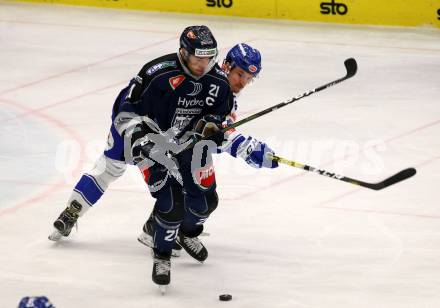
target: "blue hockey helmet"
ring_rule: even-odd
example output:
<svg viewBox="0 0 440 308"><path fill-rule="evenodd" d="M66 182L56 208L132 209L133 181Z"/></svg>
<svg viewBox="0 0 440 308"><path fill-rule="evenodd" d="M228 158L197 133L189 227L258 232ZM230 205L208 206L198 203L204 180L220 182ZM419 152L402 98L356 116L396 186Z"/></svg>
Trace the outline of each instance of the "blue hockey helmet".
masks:
<svg viewBox="0 0 440 308"><path fill-rule="evenodd" d="M53 304L52 304L46 296L39 296L35 297L23 297L19 303L18 308L54 308Z"/></svg>
<svg viewBox="0 0 440 308"><path fill-rule="evenodd" d="M256 77L262 69L261 62L261 56L260 52L256 49L244 43L241 43L234 46L226 55L225 62L229 63L232 67L237 66Z"/></svg>

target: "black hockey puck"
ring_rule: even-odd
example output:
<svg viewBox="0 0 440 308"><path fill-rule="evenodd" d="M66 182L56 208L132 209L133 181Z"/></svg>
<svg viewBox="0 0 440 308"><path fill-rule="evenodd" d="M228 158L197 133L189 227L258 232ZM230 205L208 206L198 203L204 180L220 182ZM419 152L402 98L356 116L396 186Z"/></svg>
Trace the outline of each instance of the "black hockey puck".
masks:
<svg viewBox="0 0 440 308"><path fill-rule="evenodd" d="M223 295L219 295L219 300L222 301L228 301L232 300L232 295L228 294L221 294Z"/></svg>

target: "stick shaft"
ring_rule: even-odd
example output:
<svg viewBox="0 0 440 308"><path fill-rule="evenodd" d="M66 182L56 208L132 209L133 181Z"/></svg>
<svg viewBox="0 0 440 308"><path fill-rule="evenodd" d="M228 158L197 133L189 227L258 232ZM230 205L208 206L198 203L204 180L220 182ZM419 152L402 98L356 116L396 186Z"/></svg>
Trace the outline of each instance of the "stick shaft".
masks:
<svg viewBox="0 0 440 308"><path fill-rule="evenodd" d="M346 70L346 75L343 77L316 88L303 93L287 101L280 103L256 113L234 123L218 131L215 135L219 134L223 134L229 130L235 128L244 124L260 117L264 115L272 112L288 105L303 98L333 86L338 84L352 77L356 74L357 70L357 64L355 59L350 58L346 60L345 59L344 63ZM195 140L189 144L183 151L188 150L194 147L200 140ZM210 139L208 138L202 138L205 139Z"/></svg>
<svg viewBox="0 0 440 308"><path fill-rule="evenodd" d="M289 100L268 108L257 113L247 117L234 123L229 126L222 129L221 132L224 133L230 129L235 128L271 112L275 111L281 108L291 104L294 102L318 92L338 84L352 77L356 74L357 70L357 62L352 58L348 58L350 59L345 60L344 64L346 68L347 72L345 76L321 86L303 93Z"/></svg>

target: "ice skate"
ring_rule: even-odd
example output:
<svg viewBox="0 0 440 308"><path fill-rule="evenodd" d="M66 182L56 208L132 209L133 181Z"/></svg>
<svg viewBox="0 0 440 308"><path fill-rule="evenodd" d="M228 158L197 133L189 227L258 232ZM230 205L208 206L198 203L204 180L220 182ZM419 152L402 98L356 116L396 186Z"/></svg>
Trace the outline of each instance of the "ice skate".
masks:
<svg viewBox="0 0 440 308"><path fill-rule="evenodd" d="M170 255L165 255L160 253L153 249L153 262L152 279L154 283L158 285L163 294L166 290L166 286L170 284L170 268L171 266Z"/></svg>
<svg viewBox="0 0 440 308"><path fill-rule="evenodd" d="M74 200L73 200L69 206L63 211L53 225L55 230L50 234L48 238L53 241L59 241L61 238L69 236L70 233L73 227L76 225L79 214L82 208L81 204Z"/></svg>
<svg viewBox="0 0 440 308"><path fill-rule="evenodd" d="M154 216L150 216L150 217L144 225L143 227L143 231L138 237L138 241L146 246L150 248L154 248L153 236L154 232L154 227L153 222ZM176 242L174 242L171 256L174 257L179 257L182 247Z"/></svg>
<svg viewBox="0 0 440 308"><path fill-rule="evenodd" d="M184 236L180 231L179 234L176 240L179 245L192 257L198 261L202 263L206 260L208 256L208 252L207 250L202 243L197 237L188 237Z"/></svg>

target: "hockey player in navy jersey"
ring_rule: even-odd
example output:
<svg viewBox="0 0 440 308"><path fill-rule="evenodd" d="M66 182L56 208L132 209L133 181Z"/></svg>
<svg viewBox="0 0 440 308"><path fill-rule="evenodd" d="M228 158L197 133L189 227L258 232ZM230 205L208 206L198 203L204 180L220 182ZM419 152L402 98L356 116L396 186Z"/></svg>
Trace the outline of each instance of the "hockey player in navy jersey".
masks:
<svg viewBox="0 0 440 308"><path fill-rule="evenodd" d="M182 246L191 257L200 262L204 262L208 256L208 251L198 237L203 232L203 224L217 206L218 199L214 189L212 194L203 194L205 199L191 199L194 197L185 189L183 204L185 212L183 221L179 224L180 228L172 234L176 237L176 241L173 245L172 256L178 256ZM227 75L234 94L234 105L222 124L227 125L236 121L237 103L235 97L240 91L258 75L261 69L261 56L259 51L246 44L238 44L229 51L223 64L222 69ZM278 167L276 163L265 159L264 153L272 152L266 145L252 137L245 136L237 131L231 130L226 133L226 140L217 147L217 152L227 152L235 157L241 157L250 165L257 168L266 167L273 168ZM158 234L156 228L164 223L160 218L160 213L156 207L143 227L143 231L138 238L140 242L153 249L156 256L158 242L156 238ZM169 280L170 266L169 247L166 261L160 263L159 277L163 278L154 282L167 284ZM202 168L206 173L205 183L215 183L215 174L212 162ZM203 181L201 189L206 189L209 185L203 186Z"/></svg>
<svg viewBox="0 0 440 308"><path fill-rule="evenodd" d="M195 150L181 151L180 142L176 137L191 131L200 124L220 125L233 113L235 102L226 74L216 65L217 47L216 40L206 26L193 26L185 29L180 38L180 48L178 53L167 55L147 63L129 85L120 92L113 107L112 124L108 141L108 146L92 171L83 175L74 190L68 202L68 206L54 223L55 231L48 237L53 241L69 235L79 216L83 215L102 195L110 183L123 174L127 163L137 164L143 172L153 197L156 198L154 221L154 250L153 281L160 285L167 285L170 281L170 255L175 239L189 252L192 244L197 243L197 237L203 229L202 225L212 211L216 208L218 201L214 174L211 169L209 153L202 153L204 162L200 164L201 170L193 170L191 166ZM243 157L248 163L258 167L276 167L275 163L267 160L264 153L271 150L263 143L240 135L235 142L229 143L231 155ZM225 145L222 137L214 140L217 146ZM196 257L200 259L200 253L195 253ZM204 127L198 128L204 132Z"/></svg>
<svg viewBox="0 0 440 308"><path fill-rule="evenodd" d="M230 85L234 95L234 104L231 111L223 125L227 125L231 124L237 120L237 104L236 97L244 87L245 87L257 77L261 70L261 55L259 51L246 44L242 43L234 46L228 53L222 65L222 70L227 74ZM274 168L278 165L273 162L267 162L259 155L263 152L268 150L265 144L252 137L244 135L233 129L226 134L227 140L218 149L217 153L226 152L235 157L241 157L250 165L257 168L266 167ZM179 257L182 245L188 253L198 261L202 262L208 257L208 252L198 237L188 238L180 238L178 235L177 240L173 247L172 256ZM153 238L154 232L154 210L143 227L143 231L138 238L139 242L149 247L154 248ZM260 151L255 149L262 149Z"/></svg>

